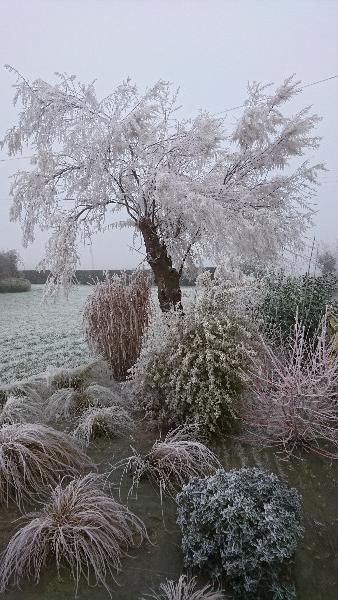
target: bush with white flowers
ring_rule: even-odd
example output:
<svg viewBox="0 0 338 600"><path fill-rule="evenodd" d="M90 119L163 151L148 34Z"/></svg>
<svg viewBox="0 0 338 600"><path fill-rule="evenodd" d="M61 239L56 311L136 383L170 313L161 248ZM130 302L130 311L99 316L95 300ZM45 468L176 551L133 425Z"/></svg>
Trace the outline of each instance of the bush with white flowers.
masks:
<svg viewBox="0 0 338 600"><path fill-rule="evenodd" d="M236 314L230 301L230 291L218 283L212 283L206 275L204 284L198 291L196 299L183 316L179 314L160 316L147 333L138 363L133 370L134 387L146 412L167 427L173 427L188 423L198 423L206 434L228 430L233 426L239 413L244 387L242 371L246 367L247 355L251 346L251 338L245 318Z"/></svg>
<svg viewBox="0 0 338 600"><path fill-rule="evenodd" d="M207 571L212 578L226 580L232 588L236 598L268 599L279 600L293 597L293 587L280 583L280 576L287 561L294 555L298 540L302 533L302 512L300 496L296 490L288 487L276 475L265 472L257 468L243 468L239 470L226 471L220 468L214 475L201 478L193 478L177 496L178 522L182 532L182 545L186 567L197 567Z"/></svg>

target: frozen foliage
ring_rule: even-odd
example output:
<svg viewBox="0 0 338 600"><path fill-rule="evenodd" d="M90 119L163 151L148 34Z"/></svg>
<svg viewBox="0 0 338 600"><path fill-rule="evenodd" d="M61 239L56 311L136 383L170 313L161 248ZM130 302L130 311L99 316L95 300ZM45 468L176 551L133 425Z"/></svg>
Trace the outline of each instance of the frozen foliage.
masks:
<svg viewBox="0 0 338 600"><path fill-rule="evenodd" d="M26 515L27 524L20 529L11 539L1 559L0 572L0 591L4 592L11 585L20 585L25 578L38 583L43 570L52 558L60 575L61 568L68 568L75 583L77 592L80 579L84 578L89 585L103 585L111 596L109 578L121 569L121 560L129 547L141 542L147 536L145 528L140 519L105 493L103 487L104 479L99 476L90 474L83 478L73 480L65 486L60 483L51 493L50 500L38 512Z"/></svg>
<svg viewBox="0 0 338 600"><path fill-rule="evenodd" d="M267 600L293 597L293 591L279 584L278 580L283 564L294 555L302 529L301 523L302 515L300 496L295 489L290 489L273 474L269 474L256 468L243 468L227 472L220 468L215 475L203 478L195 478L188 483L177 497L178 513L178 523L182 531L182 544L186 566L203 568L214 578L225 578L235 592L235 597Z"/></svg>
<svg viewBox="0 0 338 600"><path fill-rule="evenodd" d="M16 424L12 425L4 425L0 430L0 503L8 504L10 500L16 502L19 506L25 501L32 501L50 485L56 485L61 477L68 476L75 476L89 469L95 470L95 466L70 437L65 434L43 425L35 424Z"/></svg>
<svg viewBox="0 0 338 600"><path fill-rule="evenodd" d="M70 388L81 391L88 385L90 377L90 369L94 363L90 363L88 364L82 365L72 368L48 366L45 375L47 385L52 389L57 389L55 390Z"/></svg>
<svg viewBox="0 0 338 600"><path fill-rule="evenodd" d="M57 82L51 84L40 79L30 82L10 67L17 77L14 101L22 107L16 124L6 133L3 143L11 157L22 152L27 145L34 149L32 169L15 173L11 189L13 199L11 218L22 222L24 244L34 241L36 226L52 229L44 263L53 273L52 283L69 284L79 259L77 245L81 234L86 240L95 232L130 225L143 235L149 264L158 278L156 257L160 257L164 271L157 284L178 286L184 262L198 264L203 257L263 255L269 260L277 255L281 247L297 246L313 211L311 200L315 195L319 165L313 165L302 158L308 150L312 154L319 144L319 138L312 133L319 120L307 107L292 115L289 107L283 112L284 106L302 91L300 83L291 76L275 89L255 82L248 87L248 99L233 131L226 131L226 118L203 111L189 119L179 118L177 94L168 82L160 80L142 94L130 80L126 80L104 99L97 99L94 83L81 85L74 76L57 75Z"/></svg>
<svg viewBox="0 0 338 600"><path fill-rule="evenodd" d="M302 322L309 340L316 335L321 320L330 304L338 314L338 304L333 298L337 282L337 277L331 273L318 277L307 274L297 277L287 275L283 272L271 273L265 280L266 294L260 307L260 315L263 319L265 326L271 333L277 335L286 343L292 333L296 313Z"/></svg>
<svg viewBox="0 0 338 600"><path fill-rule="evenodd" d="M217 283L213 284L207 279L208 285L200 289L195 301L185 315L180 317L164 316L162 328L168 328L162 343L153 346L161 349L156 352L151 348L152 335L148 334L139 361L134 370L133 376L137 386L133 388L139 395L141 403L146 412L167 426L177 426L186 423L198 423L205 434L211 435L216 431L231 429L239 412L244 386L242 373L247 361L246 354L251 351L252 343L249 324L245 316L238 315L239 310L234 310L230 287ZM157 330L161 335L161 327Z"/></svg>
<svg viewBox="0 0 338 600"><path fill-rule="evenodd" d="M147 478L160 488L161 499L163 494L174 494L192 477L214 472L220 465L219 461L213 452L202 443L196 440L196 427L182 427L169 432L164 439L157 440L147 454L141 455L135 449L133 455L117 464L115 468L122 465L124 469L122 478L127 471L131 472L133 480L129 493L138 488L141 478Z"/></svg>
<svg viewBox="0 0 338 600"><path fill-rule="evenodd" d="M248 376L252 391L242 416L248 425L254 440L260 444L275 446L284 452L289 456L299 450L314 452L332 459L338 459L338 366L337 335L334 331L328 333L326 314L315 339L309 343L305 336L304 327L298 320L295 324L293 337L289 348L278 349L262 339L262 353L260 357L253 357L253 366Z"/></svg>
<svg viewBox="0 0 338 600"><path fill-rule="evenodd" d="M203 588L199 587L196 578L189 578L185 575L181 575L177 583L168 579L165 583L160 583L160 588L158 592L154 592L150 594L146 594L141 600L151 599L156 600L223 600L225 597L221 591L216 591L209 585L204 586Z"/></svg>
<svg viewBox="0 0 338 600"><path fill-rule="evenodd" d="M97 282L93 292L87 300L84 312L84 320L88 344L92 351L104 358L111 367L114 378L118 381L125 380L128 370L132 367L139 355L142 335L148 320L149 300L149 278L140 271L131 276L124 275L107 276L103 282Z"/></svg>
<svg viewBox="0 0 338 600"><path fill-rule="evenodd" d="M38 422L42 420L41 407L41 403L33 403L32 400L21 396L17 397L13 395L9 395L0 410L0 426L7 424L21 423L34 422Z"/></svg>
<svg viewBox="0 0 338 600"><path fill-rule="evenodd" d="M50 421L68 420L73 420L81 416L83 412L91 409L109 407L120 403L121 399L119 395L109 388L93 383L82 389L64 388L57 389L50 397L46 403L45 414L46 419Z"/></svg>
<svg viewBox="0 0 338 600"><path fill-rule="evenodd" d="M134 426L132 419L124 409L119 405L113 405L113 406L101 408L90 408L85 411L80 418L77 426L72 435L84 446L88 446L91 439L98 437L111 437L124 435L132 430Z"/></svg>

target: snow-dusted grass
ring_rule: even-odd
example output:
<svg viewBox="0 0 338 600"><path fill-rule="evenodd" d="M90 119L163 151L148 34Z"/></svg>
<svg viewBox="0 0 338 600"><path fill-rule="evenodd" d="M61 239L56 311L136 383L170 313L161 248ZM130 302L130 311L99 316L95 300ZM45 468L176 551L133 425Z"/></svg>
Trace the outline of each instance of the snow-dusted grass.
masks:
<svg viewBox="0 0 338 600"><path fill-rule="evenodd" d="M77 426L72 435L84 446L88 446L91 439L99 437L111 437L124 435L133 429L134 425L133 421L127 412L119 405L112 405L114 406L90 408L84 412L80 418Z"/></svg>
<svg viewBox="0 0 338 600"><path fill-rule="evenodd" d="M43 569L50 558L54 559L59 576L63 565L67 568L76 585L76 593L81 578L85 579L89 585L94 584L104 586L110 595L109 578L121 569L121 561L128 548L141 543L147 536L145 526L139 518L104 492L104 477L90 474L82 478L72 480L65 487L60 482L52 492L49 502L38 512L26 515L27 524L20 529L11 539L2 557L0 568L0 592L5 592L11 584L18 586L25 578L38 583Z"/></svg>
<svg viewBox="0 0 338 600"><path fill-rule="evenodd" d="M10 500L15 502L20 506L26 501L32 501L41 493L45 491L48 485L56 485L63 476L75 476L90 469L95 471L95 467L91 461L72 439L65 434L44 425L34 424L15 424L13 425L4 425L0 430L0 504L8 504Z"/></svg>
<svg viewBox="0 0 338 600"><path fill-rule="evenodd" d="M190 579L186 575L181 575L178 581L176 582L169 580L161 584L158 592L152 591L152 593L144 595L140 600L220 600L224 600L225 597L221 591L215 590L209 585L202 587L198 587L197 579L194 577Z"/></svg>
<svg viewBox="0 0 338 600"><path fill-rule="evenodd" d="M160 488L161 499L163 494L174 495L191 477L205 475L215 472L221 465L215 454L202 443L196 440L196 428L186 426L175 429L169 432L164 439L157 439L147 455L141 455L133 447L133 454L122 462L117 464L116 468L123 466L122 479L127 472L132 473L132 483L129 494L138 489L141 478L147 478Z"/></svg>
<svg viewBox="0 0 338 600"><path fill-rule="evenodd" d="M25 423L29 422L32 423L41 421L41 405L26 397L10 395L8 395L0 411L0 426L18 423Z"/></svg>

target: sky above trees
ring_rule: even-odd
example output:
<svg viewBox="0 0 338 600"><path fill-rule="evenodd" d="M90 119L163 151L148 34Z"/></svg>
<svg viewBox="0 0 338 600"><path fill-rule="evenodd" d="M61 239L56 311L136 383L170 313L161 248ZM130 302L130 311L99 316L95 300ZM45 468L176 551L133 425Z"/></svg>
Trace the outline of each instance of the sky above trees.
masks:
<svg viewBox="0 0 338 600"><path fill-rule="evenodd" d="M162 78L181 87L180 98L183 116L195 116L200 107L215 113L240 105L246 97L247 81L278 82L293 73L306 84L338 74L337 70L338 42L336 32L338 17L338 3L334 1L289 0L282 3L272 1L160 0L32 0L28 3L3 0L0 30L0 54L2 63L9 63L31 79L42 77L50 82L55 71L77 74L82 81L87 82L97 79L96 86L101 95L108 94L121 80L129 76L142 88ZM315 111L324 118L317 129L323 140L314 160L325 161L330 171L322 175L322 185L319 190L315 234L319 239L336 240L338 173L337 149L338 117L336 106L338 91L338 78L306 89L290 108L293 112L306 104L312 104ZM2 151L0 160L0 246L6 248L16 247L23 256L26 267L34 267L41 257L46 236L41 233L32 247L22 252L20 244L21 233L18 224L9 223L9 175L19 168L27 168L28 160L2 161L8 157ZM98 235L91 246L81 249L82 268L119 268L136 266L143 258L139 252L130 250L132 239L130 231L122 230L110 235ZM14 77L1 67L0 72L0 139L16 119L16 111L12 106ZM242 113L235 110L228 113L229 130Z"/></svg>

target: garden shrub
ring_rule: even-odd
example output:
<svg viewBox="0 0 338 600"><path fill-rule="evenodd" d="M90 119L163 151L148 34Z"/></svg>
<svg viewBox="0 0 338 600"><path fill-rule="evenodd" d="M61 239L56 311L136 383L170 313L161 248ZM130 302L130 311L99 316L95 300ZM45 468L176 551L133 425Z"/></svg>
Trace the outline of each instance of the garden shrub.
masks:
<svg viewBox="0 0 338 600"><path fill-rule="evenodd" d="M302 513L300 496L296 490L288 487L276 475L267 473L257 468L243 468L227 472L221 468L212 476L192 479L177 496L178 522L182 532L182 545L186 567L196 567L206 570L213 579L225 578L232 588L236 598L268 599L293 598L292 587L284 586L279 580L287 560L294 555L298 540L302 533Z"/></svg>
<svg viewBox="0 0 338 600"><path fill-rule="evenodd" d="M133 372L134 379L141 379L141 384L138 388L142 405L146 413L157 419L167 427L175 427L187 423L198 423L204 434L212 434L216 431L227 431L234 426L239 411L244 388L242 371L246 366L247 359L246 355L251 346L251 337L244 317L238 317L228 303L228 293L218 284L205 287L185 315L162 316L162 329L167 329L162 345L154 343L153 336L149 335L146 346L141 353L140 360ZM157 351L153 351L153 346L157 347Z"/></svg>
<svg viewBox="0 0 338 600"><path fill-rule="evenodd" d="M334 274L328 274L317 277L313 275L306 274L299 277L294 277L281 272L270 274L265 281L267 293L260 307L260 315L263 319L266 327L281 336L283 341L287 342L295 322L296 313L305 328L305 334L308 339L314 338L321 320L326 312L328 306L333 306L334 313L338 311L338 304L334 300L334 296L337 278Z"/></svg>

